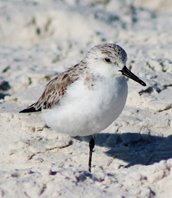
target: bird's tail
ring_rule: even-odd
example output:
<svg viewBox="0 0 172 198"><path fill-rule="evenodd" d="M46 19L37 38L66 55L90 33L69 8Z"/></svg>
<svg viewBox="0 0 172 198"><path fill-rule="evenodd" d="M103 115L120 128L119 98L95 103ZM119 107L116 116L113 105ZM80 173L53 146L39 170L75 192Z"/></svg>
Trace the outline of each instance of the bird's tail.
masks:
<svg viewBox="0 0 172 198"><path fill-rule="evenodd" d="M19 113L28 113L37 112L41 111L41 108L38 108L38 109L33 106L35 105L32 105L28 107L27 108L20 111Z"/></svg>

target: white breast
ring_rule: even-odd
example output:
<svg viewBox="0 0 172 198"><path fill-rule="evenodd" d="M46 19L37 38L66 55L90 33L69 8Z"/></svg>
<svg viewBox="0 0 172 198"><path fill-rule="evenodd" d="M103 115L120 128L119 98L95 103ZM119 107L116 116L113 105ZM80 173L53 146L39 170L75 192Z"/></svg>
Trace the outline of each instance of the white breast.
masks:
<svg viewBox="0 0 172 198"><path fill-rule="evenodd" d="M73 83L67 91L66 95L63 97L61 102L57 106L50 110L43 111L42 116L48 126L49 126L58 132L63 133L69 134L71 136L81 136L93 134L97 133L109 126L119 115L122 111L124 107L126 101L128 88L127 87L127 82L123 76L116 78L99 80L93 88L89 89L84 83L83 79Z"/></svg>

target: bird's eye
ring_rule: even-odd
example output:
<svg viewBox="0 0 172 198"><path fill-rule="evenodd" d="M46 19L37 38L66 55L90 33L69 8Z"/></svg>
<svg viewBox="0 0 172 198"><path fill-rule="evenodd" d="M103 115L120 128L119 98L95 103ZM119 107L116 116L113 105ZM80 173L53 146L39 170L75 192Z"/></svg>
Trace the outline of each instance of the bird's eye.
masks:
<svg viewBox="0 0 172 198"><path fill-rule="evenodd" d="M111 63L111 60L108 58L103 59L108 63Z"/></svg>

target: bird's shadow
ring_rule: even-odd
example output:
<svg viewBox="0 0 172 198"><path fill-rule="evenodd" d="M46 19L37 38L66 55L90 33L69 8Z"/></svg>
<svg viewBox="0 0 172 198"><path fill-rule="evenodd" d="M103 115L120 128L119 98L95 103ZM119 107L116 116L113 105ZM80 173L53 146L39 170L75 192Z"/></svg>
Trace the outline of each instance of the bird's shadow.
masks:
<svg viewBox="0 0 172 198"><path fill-rule="evenodd" d="M127 167L138 164L146 165L150 165L156 162L158 162L162 160L166 160L172 158L172 135L171 135L167 137L163 137L145 134L135 133L131 133L127 132L127 133L118 134L102 133L97 135L95 140L96 144L96 146L99 146L108 148L108 151L106 151L106 154L111 157L120 159L128 163ZM82 141L87 141L87 143L90 139L90 136L86 136L84 137L80 137L79 140Z"/></svg>

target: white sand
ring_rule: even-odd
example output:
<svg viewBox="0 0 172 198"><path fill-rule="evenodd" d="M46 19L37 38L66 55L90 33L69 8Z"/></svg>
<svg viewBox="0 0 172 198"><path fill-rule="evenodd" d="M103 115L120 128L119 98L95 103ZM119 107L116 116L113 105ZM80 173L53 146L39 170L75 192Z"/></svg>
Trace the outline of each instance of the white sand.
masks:
<svg viewBox="0 0 172 198"><path fill-rule="evenodd" d="M88 0L82 1L68 0L64 1L30 0L0 0L0 88L3 81L7 81L12 87L5 91L0 89L0 96L7 95L4 100L0 100L0 197L18 198L33 197L55 198L60 197L66 198L87 197L111 197L115 198L128 197L148 198L156 197L161 198L172 197L172 139L171 135L172 129L172 29L172 4L167 1L144 1L138 1L133 4L129 1L105 0ZM115 42L124 47L128 53L128 66L132 67L132 71L140 76L147 84L146 88L129 80L129 95L125 109L119 118L107 129L97 136L93 162L92 175L87 171L88 149L88 138L76 139L61 135L50 129L44 128L44 124L36 114L25 115L17 112L37 99L47 81L55 74L76 63L82 58L84 54L90 47L103 42Z"/></svg>

